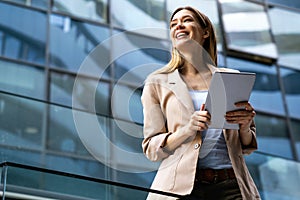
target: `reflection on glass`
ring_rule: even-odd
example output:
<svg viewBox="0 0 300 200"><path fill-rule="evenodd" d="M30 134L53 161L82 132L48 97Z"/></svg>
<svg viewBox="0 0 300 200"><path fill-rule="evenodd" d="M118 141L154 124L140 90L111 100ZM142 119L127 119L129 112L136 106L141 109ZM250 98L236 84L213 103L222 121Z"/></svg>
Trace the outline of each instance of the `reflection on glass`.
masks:
<svg viewBox="0 0 300 200"><path fill-rule="evenodd" d="M52 72L51 75L51 89L50 98L51 102L59 103L59 104L68 106L72 107L72 99L76 100L76 104L74 103L75 108L81 109L92 112L96 111L99 115L100 114L108 115L109 111L109 98L108 91L109 87L108 83L95 81L96 80L79 77L75 77L70 75L57 73ZM74 83L75 79L77 84L74 88Z"/></svg>
<svg viewBox="0 0 300 200"><path fill-rule="evenodd" d="M44 9L47 9L50 0L2 0L5 1L14 2L26 5L26 6L30 6Z"/></svg>
<svg viewBox="0 0 300 200"><path fill-rule="evenodd" d="M275 66L270 66L233 58L228 56L227 63L229 68L237 69L240 71L248 72L252 72L256 73L256 77L255 84L253 90L251 94L250 101L253 105L257 111L282 115L286 115L285 114L282 98L282 94L279 85L278 77ZM269 102L271 98L272 103Z"/></svg>
<svg viewBox="0 0 300 200"><path fill-rule="evenodd" d="M138 123L142 123L143 121L142 106L140 98L141 94L141 90L136 90L139 88L133 88L119 84L118 84L114 86L112 95L111 100L112 108L112 112L114 117L119 118L130 121L133 121Z"/></svg>
<svg viewBox="0 0 300 200"><path fill-rule="evenodd" d="M46 30L47 21L46 19L46 15L40 12L35 11L3 3L0 2L0 41L1 47L0 55L5 57L32 62L43 64L45 63L45 52Z"/></svg>
<svg viewBox="0 0 300 200"><path fill-rule="evenodd" d="M34 98L43 99L44 97L45 82L44 81L44 72L42 69L36 68L30 66L17 64L16 63L0 60L0 90L1 90L22 95L29 96Z"/></svg>
<svg viewBox="0 0 300 200"><path fill-rule="evenodd" d="M293 157L291 147L290 139L288 136L288 131L285 119L272 116L266 115L257 114L255 118L256 127L257 131L257 135L259 147L259 151L288 158L293 159Z"/></svg>
<svg viewBox="0 0 300 200"><path fill-rule="evenodd" d="M0 92L0 116L1 120L0 133L1 137L0 144L5 145L11 147L26 148L34 150L38 150L42 148L42 137L44 132L43 129L43 122L45 110L45 106L41 103L4 94Z"/></svg>
<svg viewBox="0 0 300 200"><path fill-rule="evenodd" d="M76 72L80 69L81 65L84 60L94 49L98 45L104 40L108 38L109 30L106 28L81 22L75 21L67 17L56 15L50 15L50 22L51 25L50 30L50 65L61 68L67 70ZM96 63L92 71L86 72L88 74L96 76L101 73L101 69L103 68L97 60L106 59L109 57L109 47L105 47L108 49L103 49L102 54L98 55L95 59Z"/></svg>
<svg viewBox="0 0 300 200"><path fill-rule="evenodd" d="M278 8L273 7L269 9L270 20L272 25L272 29L278 49L279 57L278 63L281 65L298 69L300 69L300 25L300 13L298 13Z"/></svg>
<svg viewBox="0 0 300 200"><path fill-rule="evenodd" d="M123 150L127 151L128 152L133 152L143 154L142 148L141 143L142 145L143 135L143 127L140 125L136 125L136 124L120 120L114 119L113 122L114 127L114 131L111 136L112 140L113 143ZM127 167L131 167L133 166L129 166Z"/></svg>
<svg viewBox="0 0 300 200"><path fill-rule="evenodd" d="M72 111L73 110L57 106L50 106L49 117L48 122L49 120L49 125L47 139L47 149L59 152L65 152L74 154L78 155L83 155L87 157L91 157L90 156L86 149L83 145L78 136L72 114Z"/></svg>
<svg viewBox="0 0 300 200"><path fill-rule="evenodd" d="M168 32L167 28L168 26L165 19L165 11L164 0L146 0L148 1L142 0L112 0L111 3L112 24L117 27L147 35L154 37L161 38L168 38ZM149 29L157 29L160 31L149 31Z"/></svg>
<svg viewBox="0 0 300 200"><path fill-rule="evenodd" d="M237 51L241 51L250 54L254 55L261 56L261 59L266 58L277 59L277 50L275 45L271 37L270 26L267 15L262 5L257 4L241 0L219 0L222 12L222 18L224 27L226 43L228 50ZM259 59L259 57L254 57L251 59ZM238 55L243 56L240 52Z"/></svg>
<svg viewBox="0 0 300 200"><path fill-rule="evenodd" d="M300 199L300 193L299 189L300 179L300 172L299 174L300 165L299 163L291 160L287 160L279 157L268 155L254 153L249 156L245 157L247 165L252 176L259 190L262 199L269 200L274 200L276 199L281 200L285 199L292 200L296 200Z"/></svg>
<svg viewBox="0 0 300 200"><path fill-rule="evenodd" d="M297 159L300 160L300 120L292 120L291 123L293 137L294 141L294 145L296 146L296 149L298 157Z"/></svg>
<svg viewBox="0 0 300 200"><path fill-rule="evenodd" d="M113 43L112 54L112 58L115 62L115 75L117 80L133 83L138 85L142 85L144 81L148 74L159 68L163 66L169 61L170 57L170 50L169 43L161 40L149 38L141 36L126 32L116 33L112 38Z"/></svg>
<svg viewBox="0 0 300 200"><path fill-rule="evenodd" d="M97 21L102 22L107 22L107 0L54 0L53 8L51 8L55 11L57 11L69 14L80 17Z"/></svg>
<svg viewBox="0 0 300 200"><path fill-rule="evenodd" d="M267 2L271 4L272 3L281 5L286 6L293 8L300 8L300 1L290 0L268 0Z"/></svg>
<svg viewBox="0 0 300 200"><path fill-rule="evenodd" d="M287 105L289 113L290 116L293 117L300 119L300 108L299 104L300 100L300 86L299 88L300 80L300 72L292 70L281 68L281 72L280 70L282 80L283 82L285 93L285 98L287 102Z"/></svg>

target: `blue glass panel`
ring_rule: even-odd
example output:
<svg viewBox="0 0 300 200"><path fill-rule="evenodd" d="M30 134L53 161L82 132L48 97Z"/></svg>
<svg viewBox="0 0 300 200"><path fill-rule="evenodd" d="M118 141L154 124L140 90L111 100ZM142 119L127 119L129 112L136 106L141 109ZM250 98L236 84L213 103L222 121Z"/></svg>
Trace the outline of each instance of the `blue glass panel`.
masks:
<svg viewBox="0 0 300 200"><path fill-rule="evenodd" d="M115 77L120 81L124 81L140 85L142 85L147 75L157 69L162 67L169 61L170 57L170 50L169 43L164 41L159 40L136 35L126 32L115 34L112 38L113 43L115 44L112 49L112 60L115 61Z"/></svg>
<svg viewBox="0 0 300 200"><path fill-rule="evenodd" d="M268 0L268 3L272 3L281 5L286 6L293 8L300 8L300 2L296 0Z"/></svg>
<svg viewBox="0 0 300 200"><path fill-rule="evenodd" d="M257 153L254 153L249 156L245 157L248 168L257 186L261 196L261 199L266 200L296 200L300 199L300 193L299 189L300 181L300 176L299 171L300 163L298 162L287 159L285 159L275 156Z"/></svg>
<svg viewBox="0 0 300 200"><path fill-rule="evenodd" d="M257 111L262 111L264 112L285 115L282 99L282 94L279 86L278 77L275 66L265 65L244 60L236 59L228 56L227 62L228 68L232 68L237 69L241 71L248 72L252 72L256 73L256 79L255 83L250 99L250 101L253 105ZM269 103L271 99L272 103Z"/></svg>
<svg viewBox="0 0 300 200"><path fill-rule="evenodd" d="M45 87L44 74L44 70L37 68L31 66L18 64L11 62L0 60L0 90L18 94L32 97L40 99L44 99L44 91Z"/></svg>
<svg viewBox="0 0 300 200"><path fill-rule="evenodd" d="M46 15L43 13L3 3L0 2L0 36L1 34L0 43L1 45L0 50L1 56L33 62L43 64L45 63L45 53L46 29L47 22Z"/></svg>
<svg viewBox="0 0 300 200"><path fill-rule="evenodd" d="M49 0L2 0L4 1L13 2L26 5L26 6L30 6L40 8L45 9L47 8L49 4Z"/></svg>
<svg viewBox="0 0 300 200"><path fill-rule="evenodd" d="M291 124L293 137L294 141L294 145L296 146L296 149L298 157L297 159L300 160L300 120L294 120L290 121L292 122Z"/></svg>
<svg viewBox="0 0 300 200"><path fill-rule="evenodd" d="M111 3L112 25L116 27L120 27L124 29L136 32L154 37L160 38L164 38L164 39L168 38L168 23L166 23L166 18L165 14L166 14L165 8L163 0L146 0L148 1L142 0L112 0ZM149 29L158 30L160 31L149 31Z"/></svg>
<svg viewBox="0 0 300 200"><path fill-rule="evenodd" d="M109 31L107 28L90 24L72 20L71 18L58 15L50 15L50 38L50 62L51 66L57 67L68 71L77 72L82 66L84 61L89 62L89 65L93 64L89 69L84 71L83 73L95 76L99 76L108 66L104 66L104 63L108 63L109 55L109 46L101 46L99 47L101 51L98 55L91 55L94 50L101 42L109 37Z"/></svg>
<svg viewBox="0 0 300 200"><path fill-rule="evenodd" d="M285 95L285 96L287 103L288 110L291 117L294 117L300 119L300 108L299 104L300 100L300 86L299 88L300 80L300 72L295 70L291 70L282 68L280 70L281 77L284 85Z"/></svg>
<svg viewBox="0 0 300 200"><path fill-rule="evenodd" d="M86 110L86 111L95 112L95 111L100 114L108 115L109 111L109 107L106 105L109 105L109 84L104 82L99 82L95 80L81 77L75 77L70 75L57 73L52 72L51 75L51 89L50 98L51 102L54 102L63 105L72 107L72 101L76 100L76 103L74 103L74 107ZM73 85L76 80L76 86Z"/></svg>
<svg viewBox="0 0 300 200"><path fill-rule="evenodd" d="M86 158L91 157L83 145L78 136L71 109L66 108L57 106L51 106L49 112L49 125L47 139L47 149L52 150L58 152L64 152L79 155L84 155Z"/></svg>
<svg viewBox="0 0 300 200"><path fill-rule="evenodd" d="M293 159L293 156L291 148L291 143L290 139L288 135L288 130L287 125L285 119L267 115L257 114L255 118L257 136L258 140L258 149L261 153L262 152L292 159Z"/></svg>
<svg viewBox="0 0 300 200"><path fill-rule="evenodd" d="M1 154L0 158L0 162L12 162L16 163L29 165L42 166L41 162L42 160L42 156L39 151L33 151L29 149L24 148L15 146L10 146L6 144L1 143L0 146L0 150ZM2 135L2 130L1 132L1 136L3 136L2 141L4 137L5 139L5 135ZM6 141L9 142L11 141Z"/></svg>
<svg viewBox="0 0 300 200"><path fill-rule="evenodd" d="M42 147L42 140L44 131L43 126L44 115L46 107L41 103L26 99L18 98L13 96L0 93L0 110L1 124L0 128L1 136L0 144L12 147L25 148L33 150L40 150Z"/></svg>
<svg viewBox="0 0 300 200"><path fill-rule="evenodd" d="M108 11L107 4L107 0L91 0L87 1L77 0L54 0L53 6L53 10L84 18L94 20L100 22L107 22L107 17Z"/></svg>
<svg viewBox="0 0 300 200"><path fill-rule="evenodd" d="M254 3L249 1L237 0L233 1L219 1L221 6L222 14L222 20L224 28L226 44L226 47L230 53L234 54L237 50L237 56L241 57L250 56L252 60L259 59L270 62L276 60L278 56L276 46L272 39L269 20L266 12L263 5Z"/></svg>
<svg viewBox="0 0 300 200"><path fill-rule="evenodd" d="M272 7L268 9L269 13L270 20L272 27L272 31L274 35L274 39L275 39L279 55L278 64L281 65L297 69L300 69L299 62L300 64L300 13L276 7Z"/></svg>
<svg viewBox="0 0 300 200"><path fill-rule="evenodd" d="M141 96L141 90L136 90L139 88L133 88L119 84L116 84L113 89L113 93L111 99L111 103L112 113L114 117L124 119L129 121L133 121L138 123L142 123L143 121L143 115L142 110L143 110L140 98Z"/></svg>

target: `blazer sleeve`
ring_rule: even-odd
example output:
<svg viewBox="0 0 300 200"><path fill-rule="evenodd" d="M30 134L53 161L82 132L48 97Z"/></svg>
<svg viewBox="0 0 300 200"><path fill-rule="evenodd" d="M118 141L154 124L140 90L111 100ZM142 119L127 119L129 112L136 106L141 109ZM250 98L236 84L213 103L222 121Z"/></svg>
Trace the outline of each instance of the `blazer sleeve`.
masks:
<svg viewBox="0 0 300 200"><path fill-rule="evenodd" d="M144 139L142 143L143 152L149 160L154 161L160 161L171 154L163 148L168 137L171 133L168 132L166 126L166 120L161 108L158 92L156 87L160 84L154 83L146 82L142 93L141 100L143 105L144 123L143 131L144 135Z"/></svg>

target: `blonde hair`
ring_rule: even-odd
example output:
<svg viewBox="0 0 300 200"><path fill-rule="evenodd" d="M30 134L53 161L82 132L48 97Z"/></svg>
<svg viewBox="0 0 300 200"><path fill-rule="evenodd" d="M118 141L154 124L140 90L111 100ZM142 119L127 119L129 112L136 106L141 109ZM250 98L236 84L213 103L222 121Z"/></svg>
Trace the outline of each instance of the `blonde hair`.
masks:
<svg viewBox="0 0 300 200"><path fill-rule="evenodd" d="M215 31L213 26L211 22L208 17L196 9L192 7L188 6L184 7L181 7L176 9L171 16L170 21L171 21L175 14L180 11L183 10L187 10L192 12L196 18L198 23L202 28L207 30L209 32L209 36L204 42L202 46L207 53L209 55L206 55L206 53L201 54L206 57L204 59L210 61L212 65L217 66L217 43ZM177 49L173 47L172 50L171 55L171 59L168 64L164 67L156 71L155 73L168 73L172 72L177 69L181 68L184 64L186 62L184 58Z"/></svg>

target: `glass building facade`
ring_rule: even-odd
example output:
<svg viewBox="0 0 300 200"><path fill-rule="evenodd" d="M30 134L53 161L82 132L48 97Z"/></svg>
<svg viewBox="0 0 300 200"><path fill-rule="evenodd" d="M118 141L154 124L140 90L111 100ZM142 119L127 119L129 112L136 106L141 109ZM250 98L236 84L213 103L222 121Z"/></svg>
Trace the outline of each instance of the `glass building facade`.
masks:
<svg viewBox="0 0 300 200"><path fill-rule="evenodd" d="M300 40L300 3L292 0L110 0L0 0L0 162L8 161L91 177L148 188L155 174L156 164L146 160L141 149L143 118L142 107L140 99L143 87L143 82L148 74L166 64L170 58L169 17L173 10L180 6L194 6L207 15L214 24L218 38L218 59L219 67L226 67L256 73L256 80L250 101L257 111L256 120L259 149L256 156L247 158L247 163L264 199L274 199L274 186L269 186L267 181L283 181L282 175L272 179L267 176L270 171L280 174L274 166L279 159L287 162L285 170L294 169L295 177L299 177L300 143ZM24 181L38 184L40 180L36 176L25 177ZM293 195L281 188L277 194ZM288 184L295 185L298 179ZM295 197L300 197L299 190Z"/></svg>

